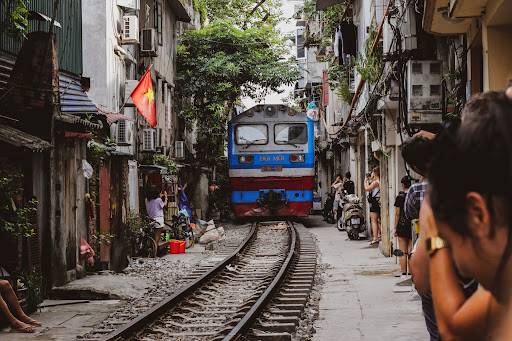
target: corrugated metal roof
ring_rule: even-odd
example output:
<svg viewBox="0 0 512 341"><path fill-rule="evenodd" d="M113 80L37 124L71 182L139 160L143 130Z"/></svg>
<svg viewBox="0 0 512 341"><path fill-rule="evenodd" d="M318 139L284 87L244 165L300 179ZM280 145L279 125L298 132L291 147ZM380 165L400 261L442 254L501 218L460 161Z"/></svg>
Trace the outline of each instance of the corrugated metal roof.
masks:
<svg viewBox="0 0 512 341"><path fill-rule="evenodd" d="M73 114L92 113L96 114L98 111L96 106L82 89L80 82L76 79L64 73L59 73L59 81L60 103L62 113Z"/></svg>
<svg viewBox="0 0 512 341"><path fill-rule="evenodd" d="M40 152L45 150L51 148L51 144L48 142L42 139L19 130L10 126L0 124L0 141L7 143L16 147L24 148L29 149L36 152Z"/></svg>

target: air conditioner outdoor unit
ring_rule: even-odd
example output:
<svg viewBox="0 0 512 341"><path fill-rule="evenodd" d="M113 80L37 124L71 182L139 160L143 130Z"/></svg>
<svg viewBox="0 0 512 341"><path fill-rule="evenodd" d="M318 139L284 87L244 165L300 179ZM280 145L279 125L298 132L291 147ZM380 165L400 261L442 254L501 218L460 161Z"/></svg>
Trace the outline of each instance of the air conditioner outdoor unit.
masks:
<svg viewBox="0 0 512 341"><path fill-rule="evenodd" d="M181 159L185 157L184 142L185 141L175 141L175 158L180 159Z"/></svg>
<svg viewBox="0 0 512 341"><path fill-rule="evenodd" d="M132 144L133 134L133 122L131 121L122 120L117 122L116 137L116 141L118 145L128 145Z"/></svg>
<svg viewBox="0 0 512 341"><path fill-rule="evenodd" d="M124 15L123 18L123 27L122 40L122 44L139 44L139 36L138 17L135 15Z"/></svg>
<svg viewBox="0 0 512 341"><path fill-rule="evenodd" d="M156 30L153 28L148 28L146 29L142 29L141 32L141 41L140 52L147 55L156 56L157 49L156 38Z"/></svg>
<svg viewBox="0 0 512 341"><path fill-rule="evenodd" d="M140 8L140 1L138 0L117 0L117 5L120 6L130 9L137 10Z"/></svg>
<svg viewBox="0 0 512 341"><path fill-rule="evenodd" d="M143 137L142 150L145 151L155 151L156 149L155 143L156 141L156 130L154 129L143 129Z"/></svg>

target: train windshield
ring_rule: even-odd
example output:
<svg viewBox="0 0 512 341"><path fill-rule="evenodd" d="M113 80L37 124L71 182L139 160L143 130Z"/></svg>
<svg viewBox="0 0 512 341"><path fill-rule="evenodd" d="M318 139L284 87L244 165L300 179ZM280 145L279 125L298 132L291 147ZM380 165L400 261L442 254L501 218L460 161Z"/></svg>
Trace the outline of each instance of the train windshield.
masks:
<svg viewBox="0 0 512 341"><path fill-rule="evenodd" d="M275 144L289 144L293 145L298 144L306 144L308 137L307 128L306 124L298 123L291 123L287 124L276 124L274 130L275 128Z"/></svg>
<svg viewBox="0 0 512 341"><path fill-rule="evenodd" d="M263 145L268 143L268 129L266 125L262 124L256 124L254 125L246 124L236 126L236 143L239 145Z"/></svg>

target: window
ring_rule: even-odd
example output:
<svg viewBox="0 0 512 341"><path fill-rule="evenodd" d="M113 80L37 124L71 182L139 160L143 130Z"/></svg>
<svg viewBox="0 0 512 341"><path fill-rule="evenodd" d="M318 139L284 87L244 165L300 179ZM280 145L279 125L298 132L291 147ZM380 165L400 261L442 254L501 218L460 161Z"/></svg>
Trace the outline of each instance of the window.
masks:
<svg viewBox="0 0 512 341"><path fill-rule="evenodd" d="M154 26L156 30L157 34L157 40L159 45L163 45L163 40L162 13L162 4L160 0L156 0L158 1L155 1L154 14Z"/></svg>
<svg viewBox="0 0 512 341"><path fill-rule="evenodd" d="M305 58L305 49L304 42L305 44L304 31L304 27L297 27L296 36L297 59Z"/></svg>
<svg viewBox="0 0 512 341"><path fill-rule="evenodd" d="M275 133L275 144L306 144L308 139L308 135L307 128L306 124L300 123L298 124L292 123L288 124L279 124L275 125L274 129Z"/></svg>
<svg viewBox="0 0 512 341"><path fill-rule="evenodd" d="M263 124L255 125L243 124L245 125L240 125L236 126L235 136L236 138L236 144L241 145L263 145L268 143L268 130L267 126Z"/></svg>

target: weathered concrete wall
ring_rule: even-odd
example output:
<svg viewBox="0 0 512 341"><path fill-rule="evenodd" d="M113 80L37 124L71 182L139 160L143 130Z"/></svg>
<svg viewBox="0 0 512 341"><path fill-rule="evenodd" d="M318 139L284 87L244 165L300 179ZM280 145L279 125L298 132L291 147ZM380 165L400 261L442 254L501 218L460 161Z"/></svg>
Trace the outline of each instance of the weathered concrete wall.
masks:
<svg viewBox="0 0 512 341"><path fill-rule="evenodd" d="M82 159L86 159L86 141L77 139L68 139L58 136L55 153L55 173L53 199L55 203L54 222L51 233L52 253L52 271L54 284L60 285L75 279L77 274L77 267L80 263L79 256L79 245L81 237L87 238L87 230L85 202L85 180L82 170Z"/></svg>

